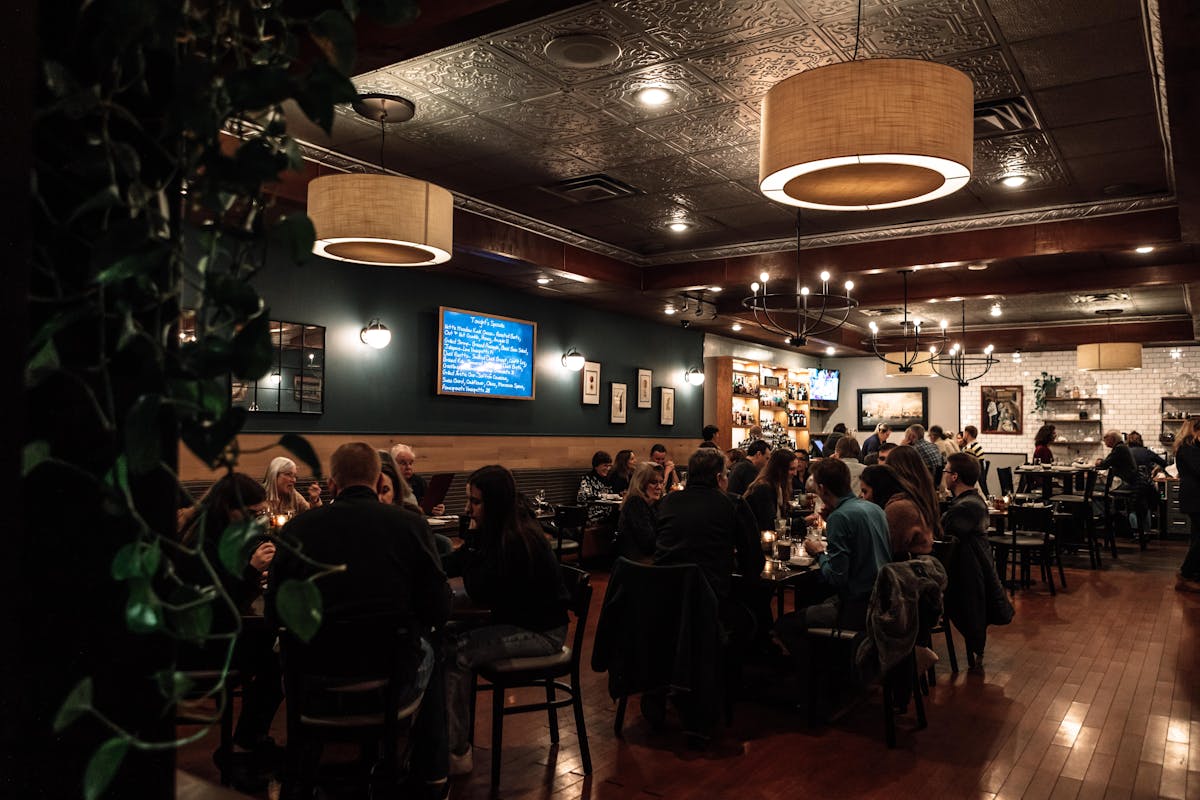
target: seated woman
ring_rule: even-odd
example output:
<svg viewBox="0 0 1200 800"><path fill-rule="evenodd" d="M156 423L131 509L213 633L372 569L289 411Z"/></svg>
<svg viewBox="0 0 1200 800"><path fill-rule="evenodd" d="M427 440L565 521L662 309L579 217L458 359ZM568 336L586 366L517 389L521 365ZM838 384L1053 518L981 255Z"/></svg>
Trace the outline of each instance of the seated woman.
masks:
<svg viewBox="0 0 1200 800"><path fill-rule="evenodd" d="M643 463L637 467L627 493L622 503L617 530L617 554L631 560L647 564L652 563L655 550L655 535L656 507L664 492L665 481L661 467L650 463Z"/></svg>
<svg viewBox="0 0 1200 800"><path fill-rule="evenodd" d="M1033 463L1048 464L1053 463L1054 457L1049 445L1054 441L1057 427L1052 424L1043 424L1038 430L1034 438L1035 449L1032 456Z"/></svg>
<svg viewBox="0 0 1200 800"><path fill-rule="evenodd" d="M478 665L501 658L550 655L561 651L567 630L567 596L554 553L535 521L519 511L517 490L511 471L497 464L476 470L468 479L468 509L478 533L460 552L465 590L473 604L491 609L488 624L447 638L446 678L451 774L462 774L471 771L469 699L472 689L473 671Z"/></svg>
<svg viewBox="0 0 1200 800"><path fill-rule="evenodd" d="M577 494L577 504L588 508L588 524L599 524L610 518L613 511L612 506L596 503L603 495L615 493L609 477L613 464L612 458L606 451L596 451L592 458L592 470L583 476Z"/></svg>
<svg viewBox="0 0 1200 800"><path fill-rule="evenodd" d="M263 626L243 627L236 641L231 666L242 674L242 697L241 712L234 732L231 765L235 786L243 791L256 791L265 788L273 760L278 756L277 748L268 735L273 718L283 698L279 662L273 650L275 635ZM267 570L275 555L275 545L264 536L254 549L239 575L232 575L223 566L218 550L223 530L250 514L267 514L267 497L263 486L250 476L235 472L220 479L211 487L198 506L202 510L183 531L179 540L186 547L199 548L220 578L221 585L241 615L253 615L256 601L261 597ZM208 571L198 558L180 554L176 559L176 573L184 583L200 587L212 586ZM210 669L224 661L224 642L214 642L195 652L184 652L181 663L185 668ZM214 616L211 629L213 634L233 632L239 623L219 598L212 605Z"/></svg>
<svg viewBox="0 0 1200 800"><path fill-rule="evenodd" d="M267 511L271 516L280 515L293 516L322 504L320 496L320 484L315 480L309 487L309 501L295 491L297 475L295 461L285 457L276 457L270 462L262 485L266 492Z"/></svg>
<svg viewBox="0 0 1200 800"><path fill-rule="evenodd" d="M608 477L612 491L623 494L628 490L637 465L636 453L629 449L622 449L616 455L615 463Z"/></svg>
<svg viewBox="0 0 1200 800"><path fill-rule="evenodd" d="M911 529L892 531L889 515L889 529L892 533L893 555L906 552L911 555L924 555L932 552L932 542L941 536L939 500L929 468L914 447L900 446L889 452L886 466L893 471L903 492L915 507L928 531ZM907 512L912 510L903 507L905 524L912 521Z"/></svg>
<svg viewBox="0 0 1200 800"><path fill-rule="evenodd" d="M797 473L799 466L798 459L793 451L781 448L773 451L759 475L748 487L743 496L753 512L760 530L775 530L777 519L788 519L790 515L790 503L793 479Z"/></svg>
<svg viewBox="0 0 1200 800"><path fill-rule="evenodd" d="M377 491L381 503L398 505L425 518L422 510L403 479L395 468L388 452L380 450L381 464L380 482ZM438 555L444 558L453 552L453 544L449 538L441 534L432 533Z"/></svg>
<svg viewBox="0 0 1200 800"><path fill-rule="evenodd" d="M911 554L930 554L933 548L934 532L940 523L938 517L932 515L937 507L929 508L927 503L918 503L912 498L920 492L906 479L900 478L896 471L887 465L876 465L866 468L860 477L861 496L884 509L887 518L893 560L906 560Z"/></svg>

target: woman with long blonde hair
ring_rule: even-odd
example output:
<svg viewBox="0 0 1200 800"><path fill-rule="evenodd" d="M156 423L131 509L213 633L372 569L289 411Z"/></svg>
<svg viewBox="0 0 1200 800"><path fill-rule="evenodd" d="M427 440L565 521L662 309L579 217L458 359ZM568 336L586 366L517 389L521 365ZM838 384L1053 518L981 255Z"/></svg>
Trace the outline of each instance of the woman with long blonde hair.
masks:
<svg viewBox="0 0 1200 800"><path fill-rule="evenodd" d="M656 464L647 462L638 465L634 472L626 495L622 502L617 531L617 550L619 554L631 560L649 564L655 554L655 535L656 507L664 492L665 481L662 468Z"/></svg>
<svg viewBox="0 0 1200 800"><path fill-rule="evenodd" d="M1197 431L1200 426L1200 419L1191 416L1183 423L1175 445L1175 457L1180 483L1179 498L1180 510L1188 515L1190 528L1189 548L1179 571L1176 589L1181 591L1200 592L1200 438Z"/></svg>

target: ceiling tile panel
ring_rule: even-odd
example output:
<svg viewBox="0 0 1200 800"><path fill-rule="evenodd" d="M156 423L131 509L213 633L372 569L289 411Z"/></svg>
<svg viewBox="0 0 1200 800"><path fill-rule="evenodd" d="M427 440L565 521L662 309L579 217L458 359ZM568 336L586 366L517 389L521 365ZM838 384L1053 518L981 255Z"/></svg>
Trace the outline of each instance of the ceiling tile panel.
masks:
<svg viewBox="0 0 1200 800"><path fill-rule="evenodd" d="M445 96L476 111L550 94L562 89L560 85L497 49L481 43L475 43L469 46L445 50L395 66L390 71L392 75L427 92Z"/></svg>
<svg viewBox="0 0 1200 800"><path fill-rule="evenodd" d="M944 63L966 73L972 79L974 88L974 99L976 103L1013 97L1021 93L1020 87L1010 65L1001 49L997 48L990 50L982 51L944 59Z"/></svg>
<svg viewBox="0 0 1200 800"><path fill-rule="evenodd" d="M1108 194L1134 194L1166 191L1167 183L1162 147L1155 147L1069 159L1067 164L1074 178L1083 188Z"/></svg>
<svg viewBox="0 0 1200 800"><path fill-rule="evenodd" d="M818 35L814 29L807 28L748 44L710 51L693 57L690 63L739 99L748 99L760 97L779 81L801 72L841 60Z"/></svg>
<svg viewBox="0 0 1200 800"><path fill-rule="evenodd" d="M1034 100L1044 124L1051 128L1070 126L1140 115L1155 114L1155 107L1152 83L1147 73L1109 78L1034 92Z"/></svg>
<svg viewBox="0 0 1200 800"><path fill-rule="evenodd" d="M588 134L607 129L619 127L623 124L620 120L599 110L574 93L560 92L524 102L501 106L482 113L481 117L507 126L531 138L547 141Z"/></svg>
<svg viewBox="0 0 1200 800"><path fill-rule="evenodd" d="M679 155L679 150L634 127L623 127L559 142L559 149L580 159L586 160L600 169L605 170L617 166Z"/></svg>
<svg viewBox="0 0 1200 800"><path fill-rule="evenodd" d="M1003 36L1011 43L1073 31L1120 20L1137 19L1141 14L1140 3L1135 0L1091 0L1087 2L1051 4L1041 0L990 0L989 6Z"/></svg>
<svg viewBox="0 0 1200 800"><path fill-rule="evenodd" d="M455 155L457 161L471 161L485 154L512 150L532 148L536 144L531 140L523 137L506 128L476 116L469 116L446 122L410 128L398 126L396 132L389 132L389 139L401 139L432 149Z"/></svg>
<svg viewBox="0 0 1200 800"><path fill-rule="evenodd" d="M710 209L741 205L764 200L762 195L737 184L729 182L722 182L666 193L680 204L701 211Z"/></svg>
<svg viewBox="0 0 1200 800"><path fill-rule="evenodd" d="M714 169L731 181L753 180L756 192L759 167L759 149L757 143L729 147L692 155L694 159Z"/></svg>
<svg viewBox="0 0 1200 800"><path fill-rule="evenodd" d="M662 140L671 142L686 152L707 150L713 147L735 146L757 141L759 133L757 122L742 104L732 103L726 105L708 108L704 110L643 123L638 127Z"/></svg>
<svg viewBox="0 0 1200 800"><path fill-rule="evenodd" d="M452 102L449 98L427 92L399 79L385 69L354 78L354 83L360 94L375 93L398 95L412 101L415 107L414 118L402 124L409 127L440 122L466 115L469 111L468 107ZM364 126L378 129L378 124L362 118L349 105L337 106L337 113L359 121Z"/></svg>
<svg viewBox="0 0 1200 800"><path fill-rule="evenodd" d="M1017 67L1021 70L1029 86L1035 90L1080 83L1113 76L1147 71L1148 62L1138 21L1130 20L1089 28L1084 35L1061 34L1015 43L1011 47Z"/></svg>
<svg viewBox="0 0 1200 800"><path fill-rule="evenodd" d="M1104 121L1089 125L1081 125L1054 129L1050 132L1064 157L1069 158L1096 155L1113 151L1153 147L1161 144L1157 118L1151 114Z"/></svg>
<svg viewBox="0 0 1200 800"><path fill-rule="evenodd" d="M973 180L986 185L994 184L1007 174L1023 174L1030 178L1030 184L1042 187L1066 184L1067 177L1056 157L1048 137L1042 131L1009 136L993 137L976 141L974 150L975 158Z"/></svg>
<svg viewBox="0 0 1200 800"><path fill-rule="evenodd" d="M639 190L652 193L712 183L720 179L719 175L699 162L681 156L624 166L611 170L609 174Z"/></svg>
<svg viewBox="0 0 1200 800"><path fill-rule="evenodd" d="M686 65L674 62L654 66L579 86L572 90L596 106L601 107L629 122L635 122L667 116L728 102L732 97L696 70ZM660 106L647 106L637 101L637 92L648 87L668 88L675 96L671 103Z"/></svg>
<svg viewBox="0 0 1200 800"><path fill-rule="evenodd" d="M934 59L994 47L998 41L974 0L929 0L929 2L911 2L882 6L876 11L864 12L861 24L861 43L859 57L911 57ZM848 15L819 23L824 37L839 46L848 57L854 53L858 21L853 5L848 4Z"/></svg>
<svg viewBox="0 0 1200 800"><path fill-rule="evenodd" d="M776 0L706 0L700 3L693 0L617 0L611 4L615 10L639 24L648 35L680 54L692 53L724 45L751 40L799 26L805 22L794 9Z"/></svg>

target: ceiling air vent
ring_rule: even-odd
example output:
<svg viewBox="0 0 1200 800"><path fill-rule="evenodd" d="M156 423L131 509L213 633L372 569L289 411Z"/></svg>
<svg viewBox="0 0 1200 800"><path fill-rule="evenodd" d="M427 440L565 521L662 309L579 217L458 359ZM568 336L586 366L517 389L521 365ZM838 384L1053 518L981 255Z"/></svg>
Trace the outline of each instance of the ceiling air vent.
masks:
<svg viewBox="0 0 1200 800"><path fill-rule="evenodd" d="M1069 295L1070 302L1075 305L1094 304L1126 303L1130 301L1131 297L1128 292L1110 292L1106 293L1096 293L1080 295Z"/></svg>
<svg viewBox="0 0 1200 800"><path fill-rule="evenodd" d="M1037 119L1027 101L1022 96L1008 99L976 104L974 111L974 134L977 139L1001 135L1007 135L1039 128Z"/></svg>
<svg viewBox="0 0 1200 800"><path fill-rule="evenodd" d="M588 203L634 195L638 192L629 185L603 174L591 174L540 187L544 191L575 203Z"/></svg>

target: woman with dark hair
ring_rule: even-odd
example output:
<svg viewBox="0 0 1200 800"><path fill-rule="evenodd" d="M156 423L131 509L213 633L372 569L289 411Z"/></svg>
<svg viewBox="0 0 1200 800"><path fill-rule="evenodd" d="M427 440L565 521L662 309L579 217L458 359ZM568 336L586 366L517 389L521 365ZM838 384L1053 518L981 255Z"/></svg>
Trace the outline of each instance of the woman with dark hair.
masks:
<svg viewBox="0 0 1200 800"><path fill-rule="evenodd" d="M847 428L845 424L840 422L835 424L832 431L825 439L819 453L826 457L831 457L835 452L837 441L847 434Z"/></svg>
<svg viewBox="0 0 1200 800"><path fill-rule="evenodd" d="M702 430L702 441L698 447L715 448L720 448L715 442L715 437L719 432L719 428L715 425L710 424L704 426Z"/></svg>
<svg viewBox="0 0 1200 800"><path fill-rule="evenodd" d="M471 770L469 699L475 666L502 658L550 655L560 652L567 632L567 596L553 551L534 519L521 512L513 474L503 466L491 465L476 470L467 481L468 508L476 533L459 553L465 590L474 605L491 609L487 624L450 638L446 668L451 774L463 774Z"/></svg>
<svg viewBox="0 0 1200 800"><path fill-rule="evenodd" d="M577 494L577 504L588 508L588 523L601 523L613 512L610 506L596 502L605 495L615 493L610 477L613 466L613 458L606 451L596 451L592 458L592 470L582 477Z"/></svg>
<svg viewBox="0 0 1200 800"><path fill-rule="evenodd" d="M1035 435L1034 441L1035 447L1032 457L1034 463L1049 464L1053 463L1054 457L1048 445L1053 442L1056 434L1056 426L1047 422L1041 426Z"/></svg>
<svg viewBox="0 0 1200 800"><path fill-rule="evenodd" d="M1180 480L1180 510L1188 516L1190 529L1189 547L1179 571L1175 589L1180 591L1200 592L1200 437L1197 430L1200 426L1200 420L1194 417L1184 421L1175 444L1175 458Z"/></svg>
<svg viewBox="0 0 1200 800"><path fill-rule="evenodd" d="M906 560L910 555L931 554L935 528L940 523L936 518L932 521L925 515L930 511L912 499L921 492L908 480L900 475L889 465L875 465L867 467L860 476L860 491L863 498L883 508L887 517L893 560Z"/></svg>
<svg viewBox="0 0 1200 800"><path fill-rule="evenodd" d="M793 479L798 472L798 459L793 451L782 448L773 451L758 476L747 488L743 496L755 515L760 530L774 530L778 518L788 519L790 513L790 503Z"/></svg>
<svg viewBox="0 0 1200 800"><path fill-rule="evenodd" d="M928 535L922 534L915 542L910 539L906 552L916 555L932 553L932 541L941 535L940 508L937 491L928 467L916 449L910 446L899 446L889 452L886 466L892 469L903 487L904 492L915 505L922 519L928 528Z"/></svg>
<svg viewBox="0 0 1200 800"><path fill-rule="evenodd" d="M381 503L397 505L425 517L424 513L407 483L396 467L389 451L378 450L381 460L381 471L377 493ZM453 543L447 536L437 533L432 533L438 555L444 560L453 552Z"/></svg>
<svg viewBox="0 0 1200 800"><path fill-rule="evenodd" d="M653 463L643 463L638 466L622 504L617 529L617 553L625 558L643 563L651 563L655 552L655 535L656 507L664 492L665 483L662 468Z"/></svg>
<svg viewBox="0 0 1200 800"><path fill-rule="evenodd" d="M242 703L228 763L235 787L243 791L263 790L280 751L268 735L271 723L283 697L279 663L273 649L275 634L262 626L243 626L236 641L231 666L242 674ZM184 547L199 548L220 579L221 585L241 616L255 615L254 604L261 597L267 570L275 554L275 544L263 534L240 573L234 576L224 567L218 551L223 532L232 523L269 512L267 488L250 476L235 471L216 481L200 502L199 511L180 535ZM180 664L187 669L210 669L225 662L224 641L193 651L183 650ZM200 587L211 586L210 574L198 558L182 554L176 558L176 573L184 583ZM227 604L218 599L208 606L213 609L212 634L230 633L242 622L234 617Z"/></svg>
<svg viewBox="0 0 1200 800"><path fill-rule="evenodd" d="M635 451L628 449L618 450L613 468L608 477L612 492L624 493L628 490L637 465Z"/></svg>

